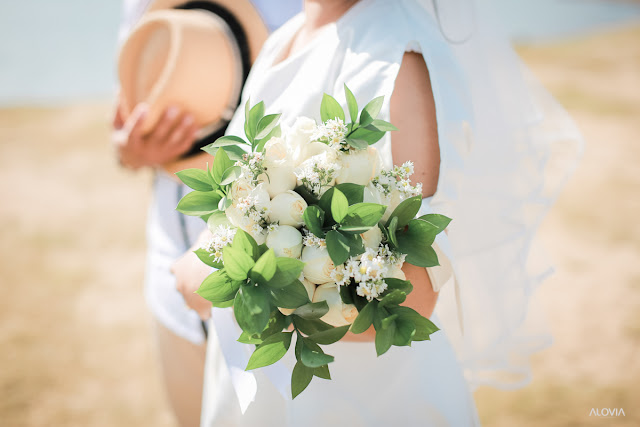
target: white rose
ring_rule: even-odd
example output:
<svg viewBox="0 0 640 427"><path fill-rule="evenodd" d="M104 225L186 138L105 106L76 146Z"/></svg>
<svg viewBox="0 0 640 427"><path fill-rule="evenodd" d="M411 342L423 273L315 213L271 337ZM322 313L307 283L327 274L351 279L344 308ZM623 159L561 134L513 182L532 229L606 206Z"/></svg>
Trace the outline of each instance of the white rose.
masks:
<svg viewBox="0 0 640 427"><path fill-rule="evenodd" d="M246 227L249 227L253 225L253 221L250 218L246 217L242 211L236 207L232 205L225 210L225 213L230 223L235 227L243 229Z"/></svg>
<svg viewBox="0 0 640 427"><path fill-rule="evenodd" d="M313 298L313 302L326 301L329 307L329 311L321 318L321 320L333 326L342 326L351 324L357 316L358 312L355 306L351 304L345 304L340 297L339 290L335 283L327 283L317 287Z"/></svg>
<svg viewBox="0 0 640 427"><path fill-rule="evenodd" d="M369 146L366 150L358 150L340 153L341 168L336 180L337 184L344 183L353 183L361 185L368 185L370 182L380 171L381 160L378 151L373 147Z"/></svg>
<svg viewBox="0 0 640 427"><path fill-rule="evenodd" d="M244 230L246 231L252 236L258 245L263 245L266 241L267 235L267 231L263 228L258 234L254 229L250 229L248 230Z"/></svg>
<svg viewBox="0 0 640 427"><path fill-rule="evenodd" d="M258 176L258 179L262 182L270 197L273 198L279 194L294 189L298 183L294 171L294 166L292 162L282 162L275 164L275 163L268 166L266 172Z"/></svg>
<svg viewBox="0 0 640 427"><path fill-rule="evenodd" d="M386 204L387 206L386 210L382 218L383 221L387 221L395 209L405 198L404 194L399 191L398 190L393 189L387 198Z"/></svg>
<svg viewBox="0 0 640 427"><path fill-rule="evenodd" d="M279 137L272 137L265 145L265 151L264 164L268 166L268 165L279 162L283 162L289 159L289 151L286 143L284 139Z"/></svg>
<svg viewBox="0 0 640 427"><path fill-rule="evenodd" d="M216 229L220 226L231 226L231 224L225 213L220 211L217 211L210 215L207 221L207 226L211 233L215 232Z"/></svg>
<svg viewBox="0 0 640 427"><path fill-rule="evenodd" d="M260 183L254 189L250 191L249 195L253 200L255 205L258 210L265 213L265 217L270 210L271 206L269 193L267 191L264 183Z"/></svg>
<svg viewBox="0 0 640 427"><path fill-rule="evenodd" d="M316 127L316 123L314 120L307 117L298 117L291 128L286 134L286 141L288 146L291 151L294 166L296 166L306 159L305 155L306 151L306 147L311 141L311 137L315 131Z"/></svg>
<svg viewBox="0 0 640 427"><path fill-rule="evenodd" d="M302 251L301 259L305 264L303 271L305 278L315 284L324 284L332 281L331 274L335 267L330 257L326 248L320 248L312 246L305 246Z"/></svg>
<svg viewBox="0 0 640 427"><path fill-rule="evenodd" d="M401 280L406 280L406 278L405 274L401 268L401 265L396 264L389 267L388 272L386 276L387 277L393 278Z"/></svg>
<svg viewBox="0 0 640 427"><path fill-rule="evenodd" d="M310 301L313 301L314 295L316 289L316 285L308 281L309 280L301 280L301 281L305 288L307 292ZM285 315L291 315L295 310L296 309L277 308Z"/></svg>
<svg viewBox="0 0 640 427"><path fill-rule="evenodd" d="M376 225L364 233L360 234L361 238L362 237L365 248L369 248L376 249L379 247L382 240L382 233L379 227Z"/></svg>
<svg viewBox="0 0 640 427"><path fill-rule="evenodd" d="M298 258L301 256L303 241L302 235L296 228L286 225L280 225L273 231L268 233L266 239L266 243L268 247L274 250L276 256L281 257Z"/></svg>
<svg viewBox="0 0 640 427"><path fill-rule="evenodd" d="M249 196L251 192L255 188L250 182L243 178L240 178L233 182L231 186L231 197L232 201L236 201L241 198L245 198Z"/></svg>
<svg viewBox="0 0 640 427"><path fill-rule="evenodd" d="M370 203L383 204L383 198L380 191L371 183L364 188L363 199L363 203Z"/></svg>
<svg viewBox="0 0 640 427"><path fill-rule="evenodd" d="M301 163L294 171L299 174L312 170L314 165L317 165L322 168L328 169L332 168L337 171L333 175L332 179L328 182L324 182L323 192L328 190L329 186L334 186L336 182L335 176L337 176L340 168L339 157L336 150L321 143L326 149L322 153L314 155ZM302 185L301 179L297 179L297 185Z"/></svg>
<svg viewBox="0 0 640 427"><path fill-rule="evenodd" d="M286 225L296 227L304 225L303 214L308 205L304 199L296 192L289 190L274 197L271 201L271 211L269 217L269 222L277 222L281 225Z"/></svg>

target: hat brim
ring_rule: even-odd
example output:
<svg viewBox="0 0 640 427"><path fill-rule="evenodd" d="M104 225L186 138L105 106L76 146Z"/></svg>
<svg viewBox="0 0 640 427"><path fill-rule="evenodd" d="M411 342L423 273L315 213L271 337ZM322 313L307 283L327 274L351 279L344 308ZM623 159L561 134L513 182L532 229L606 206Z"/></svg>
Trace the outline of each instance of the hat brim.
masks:
<svg viewBox="0 0 640 427"><path fill-rule="evenodd" d="M249 58L252 65L254 63L264 42L267 38L269 34L268 29L257 10L249 0L214 0L196 1L174 0L155 0L150 2L145 13L157 10L165 9L186 8L184 7L207 9L207 5L211 5L228 11L241 26L245 34L247 43L249 50Z"/></svg>

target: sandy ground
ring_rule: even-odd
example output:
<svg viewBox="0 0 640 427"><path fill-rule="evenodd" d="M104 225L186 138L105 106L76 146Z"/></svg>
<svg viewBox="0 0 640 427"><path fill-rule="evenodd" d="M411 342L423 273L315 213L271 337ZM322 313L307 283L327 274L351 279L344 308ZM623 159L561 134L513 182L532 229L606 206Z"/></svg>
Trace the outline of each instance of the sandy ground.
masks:
<svg viewBox="0 0 640 427"><path fill-rule="evenodd" d="M143 301L141 284L144 253L144 221L150 177L147 173L131 174L116 167L108 142L109 106L104 103L59 109L0 109L0 278L0 426L174 426L161 386L150 331L150 318ZM556 262L558 273L544 285L542 293L556 344L535 357L533 384L514 393L482 388L475 394L483 423L488 426L640 426L640 220L640 143L640 26L558 44L520 49L526 62L575 117L589 144L581 165L544 225L541 236ZM591 408L623 408L627 416L606 419L589 416Z"/></svg>

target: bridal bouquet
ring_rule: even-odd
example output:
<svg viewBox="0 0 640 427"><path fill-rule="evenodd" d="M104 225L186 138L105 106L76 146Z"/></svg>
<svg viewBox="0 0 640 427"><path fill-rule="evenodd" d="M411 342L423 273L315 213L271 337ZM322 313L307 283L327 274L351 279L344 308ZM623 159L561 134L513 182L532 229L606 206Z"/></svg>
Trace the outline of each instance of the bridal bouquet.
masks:
<svg viewBox="0 0 640 427"><path fill-rule="evenodd" d="M179 178L193 190L180 201L177 209L184 214L199 216L206 220L211 234L208 242L195 252L203 262L217 269L203 281L197 293L217 307L233 307L235 318L242 331L238 341L256 346L246 369L254 369L275 363L289 351L294 334L296 364L292 373L291 387L294 398L306 388L314 376L330 380L329 364L335 359L320 347L341 340L349 330L357 335L374 327L376 353L382 356L392 345L409 346L414 341L427 340L438 328L429 320L403 304L412 287L401 269L405 262L422 267L438 266L438 259L432 247L435 237L449 224L450 218L433 214L416 217L421 204L421 184L411 184L413 165L409 162L389 170L382 169L379 154L372 145L395 128L392 124L376 118L382 106L382 96L372 100L360 112L354 96L344 85L351 122L347 123L343 109L333 97L325 94L320 107L322 123L300 116L289 130L278 126L279 115L265 115L264 103L246 104L245 139L226 135L204 149L215 157L210 170L190 169L178 172Z"/></svg>

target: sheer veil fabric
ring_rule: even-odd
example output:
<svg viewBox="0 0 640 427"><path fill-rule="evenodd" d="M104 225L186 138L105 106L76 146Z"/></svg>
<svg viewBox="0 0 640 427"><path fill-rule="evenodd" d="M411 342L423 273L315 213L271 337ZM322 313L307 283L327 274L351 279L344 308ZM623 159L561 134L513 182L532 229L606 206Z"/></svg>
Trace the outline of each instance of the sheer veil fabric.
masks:
<svg viewBox="0 0 640 427"><path fill-rule="evenodd" d="M515 388L530 382L529 355L551 344L551 340L535 300L535 289L551 271L549 267L532 265L533 240L539 225L553 203L564 183L576 166L583 147L581 135L567 113L537 81L521 62L502 33L489 1L483 0L418 1L420 7L438 20L441 31L463 72L467 90L465 105L471 114L469 121L438 123L447 127L440 133L456 146L456 162L445 163L440 178L441 185L430 204L433 210L453 218L448 235L457 286L443 287L436 310L455 348L472 386L484 384L504 388Z"/></svg>

